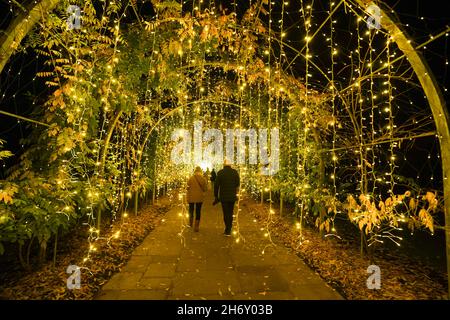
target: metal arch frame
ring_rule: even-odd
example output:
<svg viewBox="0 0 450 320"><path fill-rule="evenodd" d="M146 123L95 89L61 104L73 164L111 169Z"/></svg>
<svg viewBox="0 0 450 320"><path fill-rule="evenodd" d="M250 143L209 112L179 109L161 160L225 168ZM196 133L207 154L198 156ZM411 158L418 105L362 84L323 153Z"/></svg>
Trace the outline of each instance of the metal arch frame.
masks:
<svg viewBox="0 0 450 320"><path fill-rule="evenodd" d="M56 7L60 0L42 0L38 2L33 1L26 6L27 11L21 13L13 20L5 31L4 34L0 39L0 73L1 73L12 54L16 51L23 39L33 27L42 17L45 14L51 11Z"/></svg>

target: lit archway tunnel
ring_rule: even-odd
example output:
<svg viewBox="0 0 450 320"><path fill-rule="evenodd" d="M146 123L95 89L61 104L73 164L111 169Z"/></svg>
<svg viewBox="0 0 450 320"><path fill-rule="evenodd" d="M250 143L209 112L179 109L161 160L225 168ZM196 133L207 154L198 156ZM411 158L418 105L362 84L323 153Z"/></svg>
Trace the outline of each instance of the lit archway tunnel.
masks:
<svg viewBox="0 0 450 320"><path fill-rule="evenodd" d="M54 204L48 214L63 212L68 218L84 217L91 226L90 241L95 242L101 233L102 219L119 219L131 209L138 215L139 197L156 196L163 190L180 188L193 167L205 160L194 153L182 164L173 162L174 130L183 129L191 135L198 120L206 128L217 129L224 134L227 129L275 129L279 130L279 145L273 145L269 153L279 154L279 169L272 175L261 175L261 163L240 163L239 168L247 193L274 201L289 202L315 217L313 221L322 232L335 234L334 221L342 214L360 229L363 247L370 247L385 237L395 242L399 239L392 235L402 220L408 219L409 225L422 227L434 232L433 213L443 211L448 221L448 213L442 199L448 199L449 149L448 113L433 75L407 37L399 28L382 3L378 3L380 29L367 27L365 11L370 4L363 0L331 2L322 13L317 12L315 28L311 22L314 6L301 5L298 22L284 26L288 4L258 1L243 8L227 7L214 3L182 4L171 1L153 1L146 14L133 2L116 3L80 1L81 25L67 25L67 1L43 1L31 4L29 13L12 23L2 44L2 67L35 23L39 22L26 43L46 60L47 70L38 74L51 89L47 101L33 120L39 124L30 137L30 145L11 175L9 185L11 197L21 197L25 204L43 198ZM443 185L440 191L431 193L414 183L405 182L412 171L398 165L398 157L409 157L403 141L414 141L424 137L436 137L441 147ZM335 17L340 14L355 22L356 40L350 33L338 40ZM412 106L410 100L425 94L432 111ZM37 182L46 180L46 194L35 194L30 191ZM41 235L36 235L45 249L53 226ZM348 41L350 45L346 50L336 45L338 41ZM202 166L218 165L224 158L209 162ZM290 35L292 29L300 30L295 36ZM250 145L247 156L256 151ZM447 228L447 254L449 237Z"/></svg>

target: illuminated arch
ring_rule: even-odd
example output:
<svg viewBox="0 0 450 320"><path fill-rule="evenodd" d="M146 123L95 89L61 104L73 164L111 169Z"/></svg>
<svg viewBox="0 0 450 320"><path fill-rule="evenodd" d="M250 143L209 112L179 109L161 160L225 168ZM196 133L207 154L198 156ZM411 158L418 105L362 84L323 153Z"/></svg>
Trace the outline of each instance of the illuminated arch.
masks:
<svg viewBox="0 0 450 320"><path fill-rule="evenodd" d="M381 20L381 27L389 32L394 41L407 59L411 65L415 73L428 100L436 127L441 149L445 206L444 204L446 226L445 230L446 238L447 266L447 272L450 279L450 165L450 117L445 104L443 96L435 78L430 68L422 55L416 49L406 34L399 26L398 19L393 15L393 11L386 6L381 0L347 0L347 2L355 2L362 8L366 8L374 2L380 7L382 15ZM38 2L33 1L26 6L27 11L20 14L11 22L4 34L0 39L0 73L12 55L16 51L23 39L36 23L42 18L43 14L52 11L58 4L61 0L42 0ZM107 140L109 140L122 113L118 112L112 125Z"/></svg>

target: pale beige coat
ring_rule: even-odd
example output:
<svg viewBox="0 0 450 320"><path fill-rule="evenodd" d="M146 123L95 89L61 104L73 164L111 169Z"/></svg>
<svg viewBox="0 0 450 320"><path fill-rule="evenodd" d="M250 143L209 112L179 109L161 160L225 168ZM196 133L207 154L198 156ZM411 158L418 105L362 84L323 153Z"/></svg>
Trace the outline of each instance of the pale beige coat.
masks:
<svg viewBox="0 0 450 320"><path fill-rule="evenodd" d="M190 203L199 203L204 201L204 196L207 189L207 182L205 178L203 177L201 173L195 173L194 175L190 177L187 183L187 202Z"/></svg>

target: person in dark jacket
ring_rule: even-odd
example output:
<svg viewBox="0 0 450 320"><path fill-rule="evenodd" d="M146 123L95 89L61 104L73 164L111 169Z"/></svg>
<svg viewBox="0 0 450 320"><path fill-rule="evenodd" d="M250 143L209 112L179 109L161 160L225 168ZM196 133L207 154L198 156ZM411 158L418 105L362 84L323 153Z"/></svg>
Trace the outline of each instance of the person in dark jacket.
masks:
<svg viewBox="0 0 450 320"><path fill-rule="evenodd" d="M231 168L231 164L225 160L223 169L218 172L214 186L214 192L215 200L214 204L221 202L223 213L225 226L225 230L224 234L227 236L230 236L232 227L233 219L233 212L235 203L237 199L237 195L238 189L240 185L240 178L238 172L234 169Z"/></svg>

